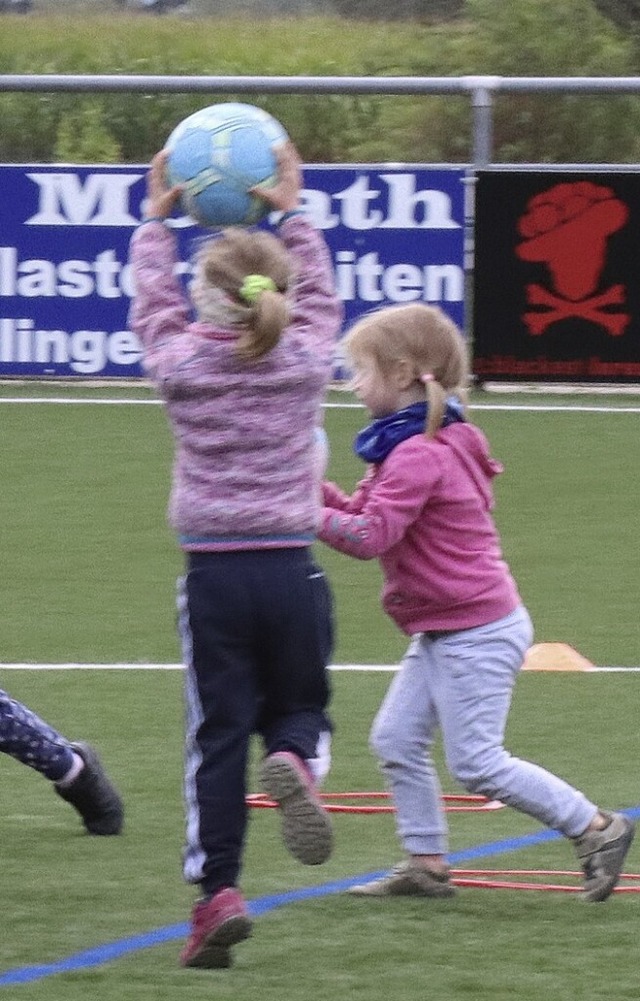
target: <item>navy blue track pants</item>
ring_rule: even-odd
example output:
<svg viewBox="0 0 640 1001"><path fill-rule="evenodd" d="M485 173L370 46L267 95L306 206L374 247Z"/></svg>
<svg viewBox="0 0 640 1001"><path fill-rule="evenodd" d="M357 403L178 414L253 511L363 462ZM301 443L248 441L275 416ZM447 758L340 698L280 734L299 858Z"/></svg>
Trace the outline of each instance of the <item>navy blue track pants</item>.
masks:
<svg viewBox="0 0 640 1001"><path fill-rule="evenodd" d="M325 575L307 548L188 554L187 575L179 580L179 624L185 667L185 799L186 813L185 880L201 886L205 895L238 882L247 823L246 774L251 736L260 734L266 755L281 750L293 751L306 761L319 778L328 770L331 724L326 711L330 696L327 668L333 649L333 615L331 594Z"/></svg>

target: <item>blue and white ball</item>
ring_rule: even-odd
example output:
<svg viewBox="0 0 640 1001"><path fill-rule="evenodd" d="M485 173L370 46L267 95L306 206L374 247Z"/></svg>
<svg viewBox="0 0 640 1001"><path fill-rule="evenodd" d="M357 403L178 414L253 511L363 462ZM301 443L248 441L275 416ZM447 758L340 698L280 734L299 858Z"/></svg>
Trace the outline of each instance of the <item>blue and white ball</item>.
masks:
<svg viewBox="0 0 640 1001"><path fill-rule="evenodd" d="M182 199L183 210L204 228L216 228L234 225L254 225L268 214L269 209L264 201L248 192L255 185L273 186L277 179L277 164L275 149L289 139L285 129L273 116L256 106L235 102L229 102L206 107L187 117L173 130L166 143L169 154L167 165L167 179L170 184L184 184Z"/></svg>

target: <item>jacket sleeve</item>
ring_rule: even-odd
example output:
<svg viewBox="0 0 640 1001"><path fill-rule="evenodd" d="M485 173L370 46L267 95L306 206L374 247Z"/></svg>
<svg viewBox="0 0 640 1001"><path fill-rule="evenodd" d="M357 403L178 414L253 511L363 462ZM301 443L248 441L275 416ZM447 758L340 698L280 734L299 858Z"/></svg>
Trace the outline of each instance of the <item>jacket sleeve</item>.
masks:
<svg viewBox="0 0 640 1001"><path fill-rule="evenodd" d="M318 538L334 549L359 559L366 560L379 557L402 539L411 525L420 515L432 492L439 473L439 464L424 453L424 438L416 435L417 445L412 438L394 449L369 480L369 489L362 496L362 502L356 511L351 504L347 510L328 506L322 509Z"/></svg>
<svg viewBox="0 0 640 1001"><path fill-rule="evenodd" d="M288 329L289 341L304 351L310 351L316 354L323 349L326 359L332 359L336 340L343 318L343 305L337 295L331 258L325 241L321 233L313 227L303 214L296 214L288 219L279 227L278 234L294 260L295 274L291 296L291 316Z"/></svg>
<svg viewBox="0 0 640 1001"><path fill-rule="evenodd" d="M322 492L323 504L327 507L342 510L348 509L351 500L350 496L340 489L337 484L329 481L324 481L322 485Z"/></svg>
<svg viewBox="0 0 640 1001"><path fill-rule="evenodd" d="M336 484L330 481L324 481L322 485L323 506L352 513L359 513L365 501L371 480L374 475L374 467L370 466L366 476L358 483L352 495L347 494Z"/></svg>
<svg viewBox="0 0 640 1001"><path fill-rule="evenodd" d="M132 236L130 247L130 260L135 290L129 314L129 324L142 343L144 367L151 378L159 382L163 377L163 372L172 367L180 359L181 337L190 321L190 306L175 271L177 261L176 238L166 225L159 222L149 222L139 227Z"/></svg>

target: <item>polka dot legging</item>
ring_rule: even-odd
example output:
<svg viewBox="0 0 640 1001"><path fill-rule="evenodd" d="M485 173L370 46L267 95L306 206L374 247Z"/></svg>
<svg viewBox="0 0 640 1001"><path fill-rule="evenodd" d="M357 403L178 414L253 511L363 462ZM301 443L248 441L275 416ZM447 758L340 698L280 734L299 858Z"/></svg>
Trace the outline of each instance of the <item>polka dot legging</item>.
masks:
<svg viewBox="0 0 640 1001"><path fill-rule="evenodd" d="M62 778L72 766L73 754L68 740L61 735L24 705L13 699L4 691L0 689L0 751L11 756L42 774L51 781L56 781Z"/></svg>

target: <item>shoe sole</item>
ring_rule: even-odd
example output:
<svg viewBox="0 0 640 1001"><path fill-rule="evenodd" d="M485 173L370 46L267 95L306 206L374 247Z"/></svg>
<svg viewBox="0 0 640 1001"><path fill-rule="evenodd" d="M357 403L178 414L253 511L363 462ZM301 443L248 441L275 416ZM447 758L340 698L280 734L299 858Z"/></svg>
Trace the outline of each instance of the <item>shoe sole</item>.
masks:
<svg viewBox="0 0 640 1001"><path fill-rule="evenodd" d="M592 890L585 890L582 895L582 899L588 902L601 902L607 899L613 891L619 879L626 856L635 836L635 827L632 822L626 821L628 826L620 836L615 846L603 849L601 854L605 863L602 867L607 878Z"/></svg>
<svg viewBox="0 0 640 1001"><path fill-rule="evenodd" d="M331 823L327 813L308 788L295 766L285 758L267 758L263 764L260 773L260 780L270 798L277 802L282 814L282 836L287 850L304 865L316 865L324 863L330 857L333 846L333 835Z"/></svg>
<svg viewBox="0 0 640 1001"><path fill-rule="evenodd" d="M204 939L197 951L187 958L181 958L181 965L190 968L227 968L231 966L231 956L230 947L250 937L252 928L251 920L247 916L240 915L229 918Z"/></svg>

